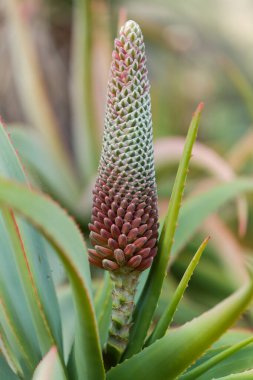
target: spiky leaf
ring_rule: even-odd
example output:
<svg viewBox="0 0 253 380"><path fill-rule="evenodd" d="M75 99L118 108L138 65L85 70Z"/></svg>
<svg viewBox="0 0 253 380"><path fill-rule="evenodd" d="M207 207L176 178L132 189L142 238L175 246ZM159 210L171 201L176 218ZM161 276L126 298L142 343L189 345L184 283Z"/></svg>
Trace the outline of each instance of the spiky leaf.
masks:
<svg viewBox="0 0 253 380"><path fill-rule="evenodd" d="M245 286L228 298L210 310L199 317L172 331L162 338L136 355L120 364L108 372L108 380L129 380L138 374L138 380L149 380L153 379L162 380L169 378L172 380L182 373L200 356L206 351L208 347L224 333L236 320L249 304L253 296L253 282L251 279L250 283Z"/></svg>
<svg viewBox="0 0 253 380"><path fill-rule="evenodd" d="M161 291L170 256L170 252L173 242L178 216L183 194L186 179L193 145L197 135L200 114L204 104L200 104L193 116L187 136L183 154L180 162L167 213L159 241L159 252L154 263L151 268L149 275L142 293L134 312L133 318L134 322L133 326L130 332L130 343L125 352L124 358L127 358L140 350L143 344L157 304Z"/></svg>
<svg viewBox="0 0 253 380"><path fill-rule="evenodd" d="M78 376L85 376L91 380L104 379L104 374L101 353L99 345L98 334L93 305L88 262L86 254L86 247L79 231L75 224L59 206L48 198L38 193L29 191L26 187L16 184L4 179L0 179L0 204L12 208L16 211L24 216L35 225L46 237L54 247L66 270L71 284L75 306L76 318L76 323L75 346L74 355Z"/></svg>

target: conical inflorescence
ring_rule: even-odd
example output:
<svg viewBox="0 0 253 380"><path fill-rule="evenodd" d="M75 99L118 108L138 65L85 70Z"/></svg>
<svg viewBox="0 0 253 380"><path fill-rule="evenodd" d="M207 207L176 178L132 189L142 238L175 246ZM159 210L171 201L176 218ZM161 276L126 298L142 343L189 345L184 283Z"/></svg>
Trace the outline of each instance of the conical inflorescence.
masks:
<svg viewBox="0 0 253 380"><path fill-rule="evenodd" d="M115 40L109 79L102 152L99 167L99 172L93 192L92 222L89 226L90 230L90 239L94 249L89 249L89 259L92 264L111 271L117 271L123 269L127 271L142 271L150 266L157 251L158 226L157 193L154 166L152 128L150 96L149 91L150 87L147 75L145 48L140 27L133 21L127 21L120 31L119 37Z"/></svg>

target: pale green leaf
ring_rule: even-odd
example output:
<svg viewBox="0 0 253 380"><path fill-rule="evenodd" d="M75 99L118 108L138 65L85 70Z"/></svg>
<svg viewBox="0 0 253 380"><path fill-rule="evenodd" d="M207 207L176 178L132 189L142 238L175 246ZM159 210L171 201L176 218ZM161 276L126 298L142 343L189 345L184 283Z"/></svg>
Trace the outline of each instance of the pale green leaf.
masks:
<svg viewBox="0 0 253 380"><path fill-rule="evenodd" d="M8 330L7 337L9 340L9 334L19 337L26 357L29 357L35 366L43 353L46 353L53 343L57 344L59 352L62 352L60 316L56 297L48 263L45 251L43 238L33 227L13 216L13 221L16 225L16 233L22 241L26 255L17 256L17 253L13 247L12 241L2 217L0 219L1 248L0 253L0 265L1 285L0 290L5 312L5 319L8 320L8 326L12 328ZM0 174L17 180L25 183L29 186L20 162L16 153L2 124L0 124ZM34 298L27 299L25 289L33 288L34 292ZM41 331L38 327L42 318L45 322L44 327ZM23 269L25 266L25 273L22 272L21 267L17 264L17 260L23 263ZM39 319L33 318L35 314L30 311L37 309ZM42 341L48 338L48 347L43 347ZM40 299L40 304L39 308L35 298Z"/></svg>
<svg viewBox="0 0 253 380"><path fill-rule="evenodd" d="M86 247L81 234L75 224L59 206L48 198L34 191L32 192L22 185L16 184L5 179L0 179L0 203L12 208L17 212L21 214L33 224L42 232L55 248L66 270L71 284L75 306L76 318L75 353L75 361L79 377L86 377L90 380L104 379L104 372L101 353L99 345L98 334L94 309L92 302L92 295L88 259L86 253Z"/></svg>
<svg viewBox="0 0 253 380"><path fill-rule="evenodd" d="M112 283L108 272L105 272L104 278L101 282L100 287L97 291L95 299L95 305L96 317L98 325L99 330L100 342L102 348L106 342L108 336L110 320L112 308Z"/></svg>
<svg viewBox="0 0 253 380"><path fill-rule="evenodd" d="M25 295L29 303L37 334L38 339L42 352L46 351L55 341L55 339L52 333L48 324L47 317L43 308L40 297L35 285L33 274L30 267L24 242L22 240L19 228L14 216L13 212L6 208L2 208L3 219L13 247L13 251L15 258L16 263L21 277L22 277L22 284L24 288ZM58 345L60 347L62 346L61 335Z"/></svg>
<svg viewBox="0 0 253 380"><path fill-rule="evenodd" d="M39 364L34 373L32 380L67 380L67 379L62 369L59 359L56 347L52 347L48 353L47 353Z"/></svg>
<svg viewBox="0 0 253 380"><path fill-rule="evenodd" d="M233 373L241 372L247 370L252 367L253 347L252 343L248 345L233 353L219 362L214 366L209 369L207 369L205 373L201 374L196 378L199 380L207 380L212 379L215 377L219 377L229 375ZM206 365L204 363L211 361L211 364L214 357L218 357L228 350L232 349L242 343L252 339L252 331L241 329L234 329L229 331L223 336L198 360L188 370L185 374L181 376L183 378L192 372L196 369Z"/></svg>
<svg viewBox="0 0 253 380"><path fill-rule="evenodd" d="M239 178L232 181L231 182L218 185L205 193L199 194L185 202L179 216L179 226L175 234L175 243L172 248L171 255L175 256L186 244L208 216L217 211L222 205L243 193L248 192L253 190L253 181L250 179Z"/></svg>
<svg viewBox="0 0 253 380"><path fill-rule="evenodd" d="M149 275L139 300L134 311L133 318L133 326L130 331L129 344L123 356L123 359L127 358L140 350L143 344L157 304L160 295L170 256L170 253L173 242L180 207L189 165L192 150L197 134L200 115L203 105L204 104L200 104L193 116L187 136L183 154L180 162L167 213L160 237L158 247L158 253L150 270Z"/></svg>
<svg viewBox="0 0 253 380"><path fill-rule="evenodd" d="M62 204L71 209L74 209L74 205L77 201L79 195L76 183L68 179L60 169L51 152L48 148L38 132L26 127L17 126L15 127L8 128L11 138L11 140L16 150L17 150L22 161L25 165L36 184L37 182L44 189L55 195L55 198L60 200Z"/></svg>
<svg viewBox="0 0 253 380"><path fill-rule="evenodd" d="M63 137L60 133L57 117L50 101L43 78L42 71L32 36L31 26L29 21L29 17L24 17L20 3L14 0L3 0L4 7L3 8L9 29L10 45L10 56L12 67L12 72L15 78L15 82L20 102L27 119L33 127L37 129L41 133L54 157L65 176L71 182L75 182L75 177L68 153L63 141Z"/></svg>
<svg viewBox="0 0 253 380"><path fill-rule="evenodd" d="M63 341L64 351L64 355L65 363L67 363L73 345L75 332L75 313L72 295L71 288L69 285L65 285L58 288L57 293L59 304L61 316L62 326Z"/></svg>
<svg viewBox="0 0 253 380"><path fill-rule="evenodd" d="M178 328L173 330L169 330L168 334L140 352L112 369L108 373L108 380L127 380L138 377L138 380L163 380L168 379L172 380L181 374L205 352L238 318L241 313L246 309L253 297L253 281L251 281L231 296L207 312Z"/></svg>
<svg viewBox="0 0 253 380"><path fill-rule="evenodd" d="M71 80L73 119L73 137L77 164L82 181L87 184L95 173L98 161L98 136L96 123L93 87L93 81L92 50L92 4L91 0L75 0L73 10L73 22L71 66Z"/></svg>
<svg viewBox="0 0 253 380"><path fill-rule="evenodd" d="M252 343L253 343L253 336L252 336L240 342L233 345L207 360L203 363L188 372L180 377L180 380L193 380L197 378L201 375L206 373L209 369L215 366L229 357L232 356L235 363L237 363L237 360L235 355L232 355L236 353L244 347ZM209 374L211 373L207 374L207 378L211 375ZM216 368L214 368L214 373L216 370Z"/></svg>
<svg viewBox="0 0 253 380"><path fill-rule="evenodd" d="M0 379L3 380L17 380L19 379L12 370L11 370L3 356L1 350L0 353Z"/></svg>
<svg viewBox="0 0 253 380"><path fill-rule="evenodd" d="M252 370L241 372L242 373L233 374L223 377L212 379L215 380L245 380L243 379L252 380L253 378L253 369L250 369Z"/></svg>
<svg viewBox="0 0 253 380"><path fill-rule="evenodd" d="M17 326L13 326L6 312L6 308L4 304L3 300L0 299L0 318L1 322L0 327L0 350L4 356L11 368L16 374L25 378L30 378L34 370L35 364L36 362L33 357L28 356L28 353L25 344L26 344L25 340L22 340L22 334L21 336L17 334L18 331L16 327Z"/></svg>

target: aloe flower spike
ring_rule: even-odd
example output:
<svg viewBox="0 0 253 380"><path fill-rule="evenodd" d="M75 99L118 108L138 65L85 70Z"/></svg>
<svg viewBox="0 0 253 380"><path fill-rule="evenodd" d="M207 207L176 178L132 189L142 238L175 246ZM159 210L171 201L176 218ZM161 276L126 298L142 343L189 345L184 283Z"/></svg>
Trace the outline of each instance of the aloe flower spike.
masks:
<svg viewBox="0 0 253 380"><path fill-rule="evenodd" d="M89 262L110 272L114 285L112 318L107 349L110 353L114 352L116 363L127 345L134 303L133 301L140 272L150 267L157 252L158 224L157 193L155 178L150 97L149 91L150 87L147 75L145 48L140 27L133 21L127 21L120 30L119 37L115 40L109 79L102 152L99 167L99 172L93 192L92 222L89 226L91 242L95 249L89 249Z"/></svg>

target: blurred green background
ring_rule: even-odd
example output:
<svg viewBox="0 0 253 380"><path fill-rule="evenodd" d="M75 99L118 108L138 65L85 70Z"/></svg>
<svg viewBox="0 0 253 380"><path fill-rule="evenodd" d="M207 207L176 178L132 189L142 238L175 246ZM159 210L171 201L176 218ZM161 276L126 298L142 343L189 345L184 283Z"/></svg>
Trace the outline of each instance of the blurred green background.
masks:
<svg viewBox="0 0 253 380"><path fill-rule="evenodd" d="M230 180L240 174L251 177L253 172L253 90L252 67L253 3L249 0L200 0L176 1L163 0L149 1L58 0L0 0L0 84L0 114L12 132L12 137L30 175L34 185L48 192L73 213L86 235L91 197L91 187L96 171L101 144L106 93L106 86L113 41L120 25L128 19L133 19L140 24L145 39L151 90L157 171L161 216L165 212L171 191L183 142L192 113L200 101L204 101L205 107L201 120L200 130L186 191L187 197L209 189L216 184ZM246 279L245 254L250 258L253 245L253 213L252 200L249 196L224 206L219 213L204 223L192 242L183 249L179 258L172 266L168 289L164 290L166 298L172 291L182 274L201 239L209 233L212 238L209 247L191 283L191 291L187 293L178 315L178 322L187 319L223 298ZM78 189L75 196L57 180L65 152L71 163ZM45 137L36 141L36 149L32 139L29 150L27 141L33 129ZM73 186L73 180L69 179L66 186ZM80 124L84 129L80 139Z"/></svg>

